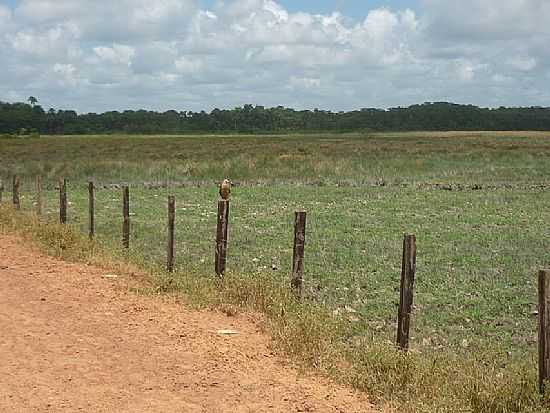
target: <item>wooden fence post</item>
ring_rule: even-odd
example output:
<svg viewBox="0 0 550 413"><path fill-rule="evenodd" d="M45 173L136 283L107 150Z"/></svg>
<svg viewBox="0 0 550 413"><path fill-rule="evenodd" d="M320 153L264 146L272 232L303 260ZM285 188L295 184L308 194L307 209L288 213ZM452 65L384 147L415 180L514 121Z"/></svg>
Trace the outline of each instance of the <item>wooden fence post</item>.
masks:
<svg viewBox="0 0 550 413"><path fill-rule="evenodd" d="M13 203L16 209L20 210L20 180L19 176L15 175L13 177L13 184L12 189L13 193L12 195Z"/></svg>
<svg viewBox="0 0 550 413"><path fill-rule="evenodd" d="M2 202L3 193L4 189L4 184L2 179L0 179L0 202Z"/></svg>
<svg viewBox="0 0 550 413"><path fill-rule="evenodd" d="M545 391L545 382L550 379L550 271L546 270L542 270L539 272L538 283L539 307L539 323L538 328L539 350L539 390L542 395Z"/></svg>
<svg viewBox="0 0 550 413"><path fill-rule="evenodd" d="M227 243L228 233L229 207L229 200L226 199L218 201L217 227L215 257L215 274L221 277L225 274L226 264Z"/></svg>
<svg viewBox="0 0 550 413"><path fill-rule="evenodd" d="M293 258L292 271L291 286L297 295L301 297L302 289L304 266L305 232L306 224L306 211L296 211L295 214L294 237L293 252Z"/></svg>
<svg viewBox="0 0 550 413"><path fill-rule="evenodd" d="M130 238L130 228L129 205L129 187L124 185L123 190L123 234L122 239L123 243L123 247L127 249L129 248Z"/></svg>
<svg viewBox="0 0 550 413"><path fill-rule="evenodd" d="M172 273L174 269L175 247L175 196L168 196L168 233L167 256L167 271Z"/></svg>
<svg viewBox="0 0 550 413"><path fill-rule="evenodd" d="M42 190L42 180L40 175L39 175L37 176L36 177L36 212L38 216L41 216L43 211Z"/></svg>
<svg viewBox="0 0 550 413"><path fill-rule="evenodd" d="M93 181L89 181L88 185L89 199L89 238L90 240L94 238L95 234L95 204L94 189L94 185Z"/></svg>
<svg viewBox="0 0 550 413"><path fill-rule="evenodd" d="M400 289L400 301L398 315L397 345L403 350L408 350L409 342L409 337L410 323L413 300L413 290L416 267L416 237L413 235L404 235L403 248L402 267Z"/></svg>
<svg viewBox="0 0 550 413"><path fill-rule="evenodd" d="M66 183L66 179L62 179L59 183L59 191L60 201L59 212L60 222L61 224L65 224L67 220L67 202Z"/></svg>

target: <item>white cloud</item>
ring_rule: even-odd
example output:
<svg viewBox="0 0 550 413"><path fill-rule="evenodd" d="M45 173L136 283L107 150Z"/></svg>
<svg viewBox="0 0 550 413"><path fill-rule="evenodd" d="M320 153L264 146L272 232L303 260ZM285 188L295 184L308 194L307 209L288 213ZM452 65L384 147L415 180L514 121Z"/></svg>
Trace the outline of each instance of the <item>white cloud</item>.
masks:
<svg viewBox="0 0 550 413"><path fill-rule="evenodd" d="M70 24L61 23L43 31L32 30L34 29L18 31L13 34L7 35L14 50L21 53L31 55L38 58L48 59L51 58L77 58L81 53L78 43L79 31L74 25Z"/></svg>
<svg viewBox="0 0 550 413"><path fill-rule="evenodd" d="M475 75L475 68L469 63L459 63L457 66L457 72L459 79L463 80L464 81L472 81Z"/></svg>
<svg viewBox="0 0 550 413"><path fill-rule="evenodd" d="M531 57L519 56L508 58L507 63L513 67L521 71L527 72L533 70L537 65L537 59Z"/></svg>
<svg viewBox="0 0 550 413"><path fill-rule="evenodd" d="M394 30L399 23L398 17L388 9L382 8L370 12L364 22L362 28L367 36L374 42L384 42L388 37L393 35Z"/></svg>
<svg viewBox="0 0 550 413"><path fill-rule="evenodd" d="M89 12L91 2L83 1L59 0L22 0L16 10L17 17L23 20L28 20L38 24L51 22L56 23L60 21L65 21L76 16Z"/></svg>
<svg viewBox="0 0 550 413"><path fill-rule="evenodd" d="M177 46L174 42L166 41L156 41L152 42L143 42L136 49L136 53L132 60L132 68L135 74L146 74L159 73L167 70L167 68L172 67L174 61L178 55L178 50Z"/></svg>
<svg viewBox="0 0 550 413"><path fill-rule="evenodd" d="M53 67L53 72L57 75L57 79L59 80L61 84L70 86L74 86L77 84L78 80L77 70L75 66L71 64L66 64L56 63Z"/></svg>
<svg viewBox="0 0 550 413"><path fill-rule="evenodd" d="M203 63L200 59L186 56L180 56L175 62L175 66L178 72L190 74L199 72L203 67Z"/></svg>
<svg viewBox="0 0 550 413"><path fill-rule="evenodd" d="M370 64L395 64L410 57L412 52L412 42L417 31L418 23L414 12L408 9L400 13L395 13L385 8L371 10L362 24L355 27L351 33L351 44L354 48L363 52L364 57L368 59Z"/></svg>
<svg viewBox="0 0 550 413"><path fill-rule="evenodd" d="M271 0L265 0L263 5L263 9L271 13L275 17L278 22L284 22L288 21L289 17L289 15L287 11L279 5L273 1Z"/></svg>
<svg viewBox="0 0 550 413"><path fill-rule="evenodd" d="M126 45L114 44L110 47L106 46L102 46L94 47L93 50L98 57L104 61L113 64L119 64L130 65L132 57L134 57L135 53L135 48Z"/></svg>
<svg viewBox="0 0 550 413"><path fill-rule="evenodd" d="M433 26L442 32L446 32L456 37L468 39L474 38L483 39L515 39L519 36L533 36L541 33L550 34L550 28L546 22L550 13L550 3L546 0L463 0L459 2L452 2L445 0L423 0Z"/></svg>
<svg viewBox="0 0 550 413"><path fill-rule="evenodd" d="M473 81L477 74L487 69L487 65L485 64L474 63L470 61L466 60L457 60L456 63L456 71L459 79L463 81Z"/></svg>
<svg viewBox="0 0 550 413"><path fill-rule="evenodd" d="M118 42L124 43L130 39L146 39L157 40L162 37L182 34L181 28L185 28L187 21L195 15L198 9L195 0L124 0L108 1L86 0L22 0L15 13L20 20L35 25L39 24L47 26L61 22L71 23L79 27L83 34L88 40Z"/></svg>
<svg viewBox="0 0 550 413"><path fill-rule="evenodd" d="M352 18L339 13L321 14L288 11L276 0L219 0L209 9L201 8L201 0L120 0L108 2L93 0L21 0L15 10L0 5L0 57L3 67L0 97L37 95L45 105L91 110L123 109L129 107L199 109L210 109L216 106L231 107L246 103L349 109L368 106L394 106L426 101L448 100L493 105L548 104L550 97L546 85L550 71L550 26L545 23L550 15L550 2L543 0L467 0L457 3L441 0L422 0L422 7L398 10L385 7L365 10L365 15Z"/></svg>
<svg viewBox="0 0 550 413"><path fill-rule="evenodd" d="M491 78L493 82L502 83L508 83L514 80L513 79L513 78L496 73Z"/></svg>
<svg viewBox="0 0 550 413"><path fill-rule="evenodd" d="M145 1L133 2L138 4L138 6L132 9L131 19L134 24L145 24L154 23L168 19L175 15L180 15L185 14L188 3L177 0L169 0L157 1L159 0L153 2L149 1Z"/></svg>
<svg viewBox="0 0 550 413"><path fill-rule="evenodd" d="M300 88L311 89L319 88L321 85L321 79L317 78L300 78L292 76L290 79L290 85L294 87Z"/></svg>
<svg viewBox="0 0 550 413"><path fill-rule="evenodd" d="M10 9L1 5L0 6L0 34L4 31L8 31L9 30L12 23L12 14Z"/></svg>

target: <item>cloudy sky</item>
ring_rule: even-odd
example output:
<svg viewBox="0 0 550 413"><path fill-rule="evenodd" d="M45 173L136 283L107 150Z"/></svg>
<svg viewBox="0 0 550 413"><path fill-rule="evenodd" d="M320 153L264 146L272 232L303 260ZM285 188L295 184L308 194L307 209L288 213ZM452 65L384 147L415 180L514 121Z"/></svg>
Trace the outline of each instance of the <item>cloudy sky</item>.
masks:
<svg viewBox="0 0 550 413"><path fill-rule="evenodd" d="M0 0L0 101L22 101L33 94L45 108L73 108L81 112L145 108L157 110L210 110L215 107L230 108L248 103L264 105L345 110L367 107L387 107L432 101L449 101L487 106L550 106L550 0L143 0Z"/></svg>

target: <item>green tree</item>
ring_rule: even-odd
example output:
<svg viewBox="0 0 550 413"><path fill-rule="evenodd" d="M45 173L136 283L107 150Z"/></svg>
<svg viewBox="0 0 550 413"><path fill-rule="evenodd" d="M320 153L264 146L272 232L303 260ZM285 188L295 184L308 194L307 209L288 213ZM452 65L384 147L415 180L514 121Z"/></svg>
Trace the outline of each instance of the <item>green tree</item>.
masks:
<svg viewBox="0 0 550 413"><path fill-rule="evenodd" d="M38 104L38 99L36 97L32 96L31 96L26 100L32 105L30 106L34 106L37 102Z"/></svg>

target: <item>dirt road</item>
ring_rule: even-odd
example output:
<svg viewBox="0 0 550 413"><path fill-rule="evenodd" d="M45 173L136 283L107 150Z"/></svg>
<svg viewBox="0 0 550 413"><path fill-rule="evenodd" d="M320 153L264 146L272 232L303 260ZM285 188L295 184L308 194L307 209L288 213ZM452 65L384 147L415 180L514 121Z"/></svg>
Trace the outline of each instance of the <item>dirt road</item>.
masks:
<svg viewBox="0 0 550 413"><path fill-rule="evenodd" d="M107 271L85 265L62 262L43 255L10 236L0 236L0 412L209 412L372 412L364 396L316 377L303 377L270 352L268 338L258 331L257 325L245 316L229 317L219 313L192 311L166 297L139 295L129 292L124 277L106 277ZM235 330L239 334L223 335L218 330Z"/></svg>

